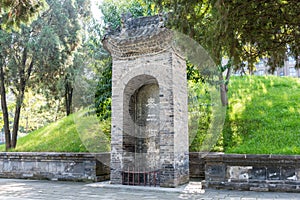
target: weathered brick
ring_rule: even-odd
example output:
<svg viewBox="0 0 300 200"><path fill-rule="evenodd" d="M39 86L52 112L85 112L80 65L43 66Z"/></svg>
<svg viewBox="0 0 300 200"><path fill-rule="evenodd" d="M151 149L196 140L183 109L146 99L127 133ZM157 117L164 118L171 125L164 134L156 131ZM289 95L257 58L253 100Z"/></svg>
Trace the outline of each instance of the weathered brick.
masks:
<svg viewBox="0 0 300 200"><path fill-rule="evenodd" d="M116 163L112 163L111 179L112 183L120 183L122 178L120 172L130 168L138 170L160 170L160 185L164 187L175 187L187 182L189 178L188 135L187 85L186 74L186 64L184 59L176 54L172 48L173 42L173 33L163 25L162 16L158 16L124 19L123 29L118 32L107 34L103 41L104 46L111 54L113 59L112 94L112 141L111 145L113 150L111 161L115 161L115 156L121 156L120 162ZM156 105L159 109L154 110L146 106L151 104L145 100L153 98ZM171 170L166 166L173 166ZM134 152L130 155L126 152ZM122 149L118 146L122 144ZM166 169L170 170L166 173ZM139 101L144 103L139 104Z"/></svg>

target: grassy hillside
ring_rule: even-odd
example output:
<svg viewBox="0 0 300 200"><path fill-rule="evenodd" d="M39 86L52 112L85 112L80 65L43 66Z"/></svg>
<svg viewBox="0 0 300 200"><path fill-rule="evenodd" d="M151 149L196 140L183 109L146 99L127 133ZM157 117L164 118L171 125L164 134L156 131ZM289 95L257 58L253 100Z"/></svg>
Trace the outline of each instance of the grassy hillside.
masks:
<svg viewBox="0 0 300 200"><path fill-rule="evenodd" d="M80 112L64 118L54 123L48 125L29 134L24 137L18 139L17 148L13 151L22 152L89 152L104 152L109 151L109 140L106 135L110 127L109 122L104 122L100 125L97 120L94 116L85 115L86 112ZM4 151L4 145L0 145L0 151Z"/></svg>
<svg viewBox="0 0 300 200"><path fill-rule="evenodd" d="M300 154L300 79L282 77L266 76L268 77L247 76L243 77L233 77L229 86L229 105L223 133L223 145L227 153L232 153L285 154Z"/></svg>
<svg viewBox="0 0 300 200"><path fill-rule="evenodd" d="M269 154L300 154L300 79L282 77L266 76L268 77L246 76L244 77L232 77L229 86L229 106L227 111L226 120L223 131L223 134L215 148L217 150L222 150L228 153L246 153ZM16 151L48 151L71 152L103 152L109 150L109 140L110 122L108 121L98 124L96 117L85 115L85 111L70 116L36 131L24 137L19 139ZM4 150L3 144L0 149ZM201 132L205 133L205 129Z"/></svg>

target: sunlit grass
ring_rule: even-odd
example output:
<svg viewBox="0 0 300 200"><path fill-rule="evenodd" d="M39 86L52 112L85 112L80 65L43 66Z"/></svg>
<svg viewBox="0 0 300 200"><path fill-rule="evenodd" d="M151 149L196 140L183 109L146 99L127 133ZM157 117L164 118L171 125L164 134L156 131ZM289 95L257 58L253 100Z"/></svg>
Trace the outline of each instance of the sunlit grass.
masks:
<svg viewBox="0 0 300 200"><path fill-rule="evenodd" d="M223 131L223 135L214 150L223 150L227 153L273 154L300 154L300 80L294 78L267 76L268 77L246 76L244 77L232 77L229 86L229 105L226 120ZM109 151L110 141L110 120L99 123L96 117L90 114L85 110L65 118L31 133L24 137L19 139L17 147L15 151L48 152L100 152ZM204 140L195 136L193 144L199 142ZM4 145L0 145L0 151L4 151ZM205 128L200 123L199 128Z"/></svg>
<svg viewBox="0 0 300 200"><path fill-rule="evenodd" d="M97 117L90 115L84 115L85 112L80 112L64 118L58 121L35 131L23 137L18 139L17 148L12 151L23 152L102 152L109 151L109 138L103 133L107 133L107 122L99 123L99 121L95 121ZM4 152L5 147L1 144L0 150ZM81 115L79 119L76 115Z"/></svg>
<svg viewBox="0 0 300 200"><path fill-rule="evenodd" d="M248 76L243 77L233 77L229 86L229 98L228 117L224 127L224 137L227 138L225 149L226 153L246 153L269 154L300 154L300 83L299 79L283 77L265 76L267 77Z"/></svg>

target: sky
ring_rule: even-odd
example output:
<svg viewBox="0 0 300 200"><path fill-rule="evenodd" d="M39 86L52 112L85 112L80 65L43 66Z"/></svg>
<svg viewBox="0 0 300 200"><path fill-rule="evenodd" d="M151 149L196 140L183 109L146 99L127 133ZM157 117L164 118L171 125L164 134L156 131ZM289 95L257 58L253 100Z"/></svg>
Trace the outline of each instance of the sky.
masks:
<svg viewBox="0 0 300 200"><path fill-rule="evenodd" d="M91 2L91 6L92 12L94 16L95 19L102 20L100 19L102 16L102 14L100 10L97 5L101 4L103 0L90 0Z"/></svg>

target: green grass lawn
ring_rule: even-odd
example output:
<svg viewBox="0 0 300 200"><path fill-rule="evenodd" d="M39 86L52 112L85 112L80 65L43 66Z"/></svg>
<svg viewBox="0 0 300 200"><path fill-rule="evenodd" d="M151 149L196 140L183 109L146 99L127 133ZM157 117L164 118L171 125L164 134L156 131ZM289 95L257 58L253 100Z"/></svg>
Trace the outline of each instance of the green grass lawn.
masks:
<svg viewBox="0 0 300 200"><path fill-rule="evenodd" d="M215 150L222 150L228 153L274 154L300 154L300 79L289 78L285 77L263 76L246 76L242 77L232 77L229 86L229 105L226 116L226 121L223 130L223 134L216 146ZM98 122L95 116L86 115L85 112L79 112L31 133L24 137L19 139L17 147L14 151L35 151L40 152L44 151L69 152L102 152L109 151L110 142L110 121ZM4 145L0 145L0 150L4 151Z"/></svg>
<svg viewBox="0 0 300 200"><path fill-rule="evenodd" d="M109 126L109 122L104 122L101 124L97 121L96 117L92 115L85 115L86 112L78 112L78 113L71 115L60 120L54 123L50 124L27 135L23 137L18 139L17 148L12 151L23 152L105 152L109 151L109 138L105 135ZM4 151L5 147L1 144L0 150Z"/></svg>
<svg viewBox="0 0 300 200"><path fill-rule="evenodd" d="M300 154L300 79L283 77L265 76L261 77L255 76L246 76L244 77L232 77L229 87L229 105L223 133L223 143L226 153L244 153L267 154Z"/></svg>

